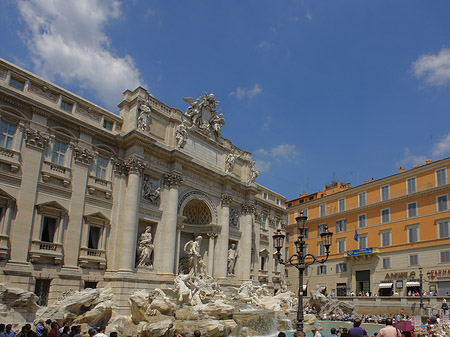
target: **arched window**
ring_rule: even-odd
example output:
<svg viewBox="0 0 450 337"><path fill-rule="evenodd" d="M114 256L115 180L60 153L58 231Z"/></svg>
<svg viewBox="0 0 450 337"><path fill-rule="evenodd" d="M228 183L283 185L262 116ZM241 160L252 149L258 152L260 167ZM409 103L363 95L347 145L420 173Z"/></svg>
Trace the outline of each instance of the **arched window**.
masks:
<svg viewBox="0 0 450 337"><path fill-rule="evenodd" d="M183 211L183 215L186 216L185 222L189 224L203 225L211 223L212 219L210 210L204 202L200 200L190 200L186 205Z"/></svg>

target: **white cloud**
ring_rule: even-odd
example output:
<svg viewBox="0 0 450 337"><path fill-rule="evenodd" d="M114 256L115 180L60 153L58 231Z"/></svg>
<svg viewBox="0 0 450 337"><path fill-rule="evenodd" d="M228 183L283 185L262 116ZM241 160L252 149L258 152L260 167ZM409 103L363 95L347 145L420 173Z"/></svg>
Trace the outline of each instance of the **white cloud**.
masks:
<svg viewBox="0 0 450 337"><path fill-rule="evenodd" d="M414 154L412 154L410 149L406 148L404 151L403 158L400 160L396 162L396 166L406 168L408 168L404 166L422 165L425 165L426 156Z"/></svg>
<svg viewBox="0 0 450 337"><path fill-rule="evenodd" d="M254 83L256 84L251 89L247 89L239 87L234 91L229 94L231 96L236 96L236 98L240 100L244 98L251 98L261 93L263 91L262 90L258 83Z"/></svg>
<svg viewBox="0 0 450 337"><path fill-rule="evenodd" d="M305 18L310 21L312 20L312 14L309 12L308 12L305 14Z"/></svg>
<svg viewBox="0 0 450 337"><path fill-rule="evenodd" d="M258 46L259 48L263 48L268 49L271 47L271 43L270 43L267 41L262 41Z"/></svg>
<svg viewBox="0 0 450 337"><path fill-rule="evenodd" d="M438 86L443 85L450 81L450 49L446 48L442 48L438 55L428 54L422 55L413 63L413 67L414 75L419 79L423 79L426 85L431 85Z"/></svg>
<svg viewBox="0 0 450 337"><path fill-rule="evenodd" d="M143 82L131 56L117 57L110 48L110 42L104 31L105 25L113 19L119 18L121 14L120 1L96 0L18 0L18 7L28 29L26 33L27 42L37 73L51 80L59 79L64 83L76 84L85 89L92 90L107 107L112 109L122 100L122 91L135 88Z"/></svg>
<svg viewBox="0 0 450 337"><path fill-rule="evenodd" d="M437 143L433 146L433 157L443 157L450 154L450 133L445 137L439 142ZM436 158L439 159L441 158Z"/></svg>
<svg viewBox="0 0 450 337"><path fill-rule="evenodd" d="M255 163L257 169L259 172L260 173L269 171L272 165L273 164L269 161L261 160L255 160L256 165Z"/></svg>
<svg viewBox="0 0 450 337"><path fill-rule="evenodd" d="M261 130L268 130L270 125L272 122L272 118L270 116L266 116L264 120L264 122L261 127Z"/></svg>

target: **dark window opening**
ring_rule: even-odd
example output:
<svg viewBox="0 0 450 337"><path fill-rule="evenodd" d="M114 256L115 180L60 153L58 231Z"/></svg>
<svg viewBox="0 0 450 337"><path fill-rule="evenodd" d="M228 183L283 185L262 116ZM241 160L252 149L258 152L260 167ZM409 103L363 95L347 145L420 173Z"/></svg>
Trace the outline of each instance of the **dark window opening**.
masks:
<svg viewBox="0 0 450 337"><path fill-rule="evenodd" d="M41 237L41 241L46 242L54 242L54 237L56 229L56 224L57 220L56 218L52 218L45 216L43 222L43 227Z"/></svg>
<svg viewBox="0 0 450 337"><path fill-rule="evenodd" d="M88 244L88 248L93 249L98 249L99 239L100 239L101 229L100 227L90 226L89 233Z"/></svg>
<svg viewBox="0 0 450 337"><path fill-rule="evenodd" d="M50 284L51 280L47 279L36 279L35 286L35 293L38 298L37 304L40 306L47 306Z"/></svg>
<svg viewBox="0 0 450 337"><path fill-rule="evenodd" d="M84 286L85 289L91 288L92 289L96 289L97 287L97 282L95 282L85 281Z"/></svg>

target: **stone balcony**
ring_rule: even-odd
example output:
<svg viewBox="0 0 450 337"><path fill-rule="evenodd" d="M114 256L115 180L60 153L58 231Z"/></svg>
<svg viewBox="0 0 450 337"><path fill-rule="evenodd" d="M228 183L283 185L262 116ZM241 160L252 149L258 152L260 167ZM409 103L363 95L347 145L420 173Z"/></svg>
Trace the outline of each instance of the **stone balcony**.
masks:
<svg viewBox="0 0 450 337"><path fill-rule="evenodd" d="M84 267L90 264L97 264L100 269L105 269L107 264L106 254L106 250L93 249L85 247L81 247L80 252L79 261L80 267Z"/></svg>
<svg viewBox="0 0 450 337"><path fill-rule="evenodd" d="M112 182L108 180L103 179L93 176L89 176L88 183L88 190L89 194L94 194L95 191L100 191L105 193L105 197L110 200L112 193Z"/></svg>
<svg viewBox="0 0 450 337"><path fill-rule="evenodd" d="M268 271L266 270L259 270L258 281L263 282L267 282L268 280Z"/></svg>
<svg viewBox="0 0 450 337"><path fill-rule="evenodd" d="M0 147L0 162L7 163L10 167L10 171L14 173L18 171L21 165L20 164L21 157L20 153L9 149L3 148Z"/></svg>
<svg viewBox="0 0 450 337"><path fill-rule="evenodd" d="M62 184L66 187L70 185L71 181L71 170L70 168L55 164L51 162L45 161L44 161L41 174L42 175L42 179L44 182L48 182L51 177L62 181Z"/></svg>
<svg viewBox="0 0 450 337"><path fill-rule="evenodd" d="M9 237L6 235L4 235L0 234L0 259L5 259L8 257L10 249L9 248Z"/></svg>
<svg viewBox="0 0 450 337"><path fill-rule="evenodd" d="M36 263L42 262L46 263L48 259L52 259L54 262L54 264L61 264L64 256L63 250L63 246L61 243L47 242L40 241L36 240L32 240L31 249L29 254L31 262Z"/></svg>

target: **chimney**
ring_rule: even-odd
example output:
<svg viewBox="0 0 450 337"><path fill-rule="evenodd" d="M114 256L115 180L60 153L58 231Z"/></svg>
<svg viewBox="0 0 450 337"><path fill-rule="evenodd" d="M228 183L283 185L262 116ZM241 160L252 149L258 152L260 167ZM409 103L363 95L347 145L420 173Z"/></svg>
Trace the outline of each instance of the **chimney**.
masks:
<svg viewBox="0 0 450 337"><path fill-rule="evenodd" d="M402 173L406 170L402 167L400 167L398 171L400 173Z"/></svg>
<svg viewBox="0 0 450 337"><path fill-rule="evenodd" d="M374 178L372 178L371 181L372 183L374 180Z"/></svg>
<svg viewBox="0 0 450 337"><path fill-rule="evenodd" d="M425 164L431 164L432 163L432 159L431 158L427 158L425 161Z"/></svg>
<svg viewBox="0 0 450 337"><path fill-rule="evenodd" d="M370 181L366 179L365 182L366 183L368 183Z"/></svg>

